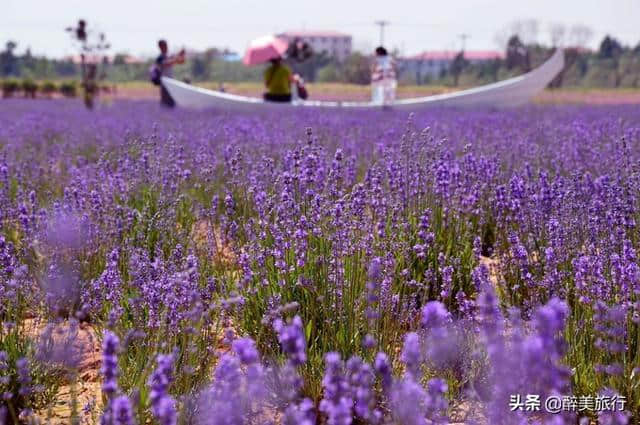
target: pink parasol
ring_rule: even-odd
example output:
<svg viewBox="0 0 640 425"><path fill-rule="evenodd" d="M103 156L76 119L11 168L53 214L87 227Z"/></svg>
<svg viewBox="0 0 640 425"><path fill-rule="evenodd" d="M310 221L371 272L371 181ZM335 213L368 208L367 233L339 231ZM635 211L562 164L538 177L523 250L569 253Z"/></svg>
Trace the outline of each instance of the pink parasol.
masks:
<svg viewBox="0 0 640 425"><path fill-rule="evenodd" d="M246 65L254 65L263 63L268 61L271 59L282 56L286 51L288 46L288 42L272 35L267 35L255 39L250 42L243 59L243 63Z"/></svg>

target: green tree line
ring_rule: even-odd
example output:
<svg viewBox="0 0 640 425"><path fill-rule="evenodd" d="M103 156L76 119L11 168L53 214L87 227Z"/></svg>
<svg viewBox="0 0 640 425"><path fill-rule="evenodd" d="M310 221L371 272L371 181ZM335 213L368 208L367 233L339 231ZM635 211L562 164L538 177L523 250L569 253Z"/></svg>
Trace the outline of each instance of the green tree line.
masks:
<svg viewBox="0 0 640 425"><path fill-rule="evenodd" d="M551 87L620 88L640 88L640 42L636 47L625 46L613 37L607 35L601 42L598 49L593 51L579 48L565 48L566 66ZM528 71L543 62L552 52L552 48L538 43L526 45L515 35L509 38L504 58L491 60L473 64L466 60L462 51L454 57L450 65L438 75L417 75L409 69L401 58L396 59L400 82L406 84L427 84L472 86L496 81ZM9 40L0 54L0 79L53 80L77 79L80 74L79 66L71 61L34 56L28 49L21 54L17 53L17 43ZM237 82L261 80L263 67L246 67L241 62L225 60L226 50L211 48L188 59L187 63L175 67L174 75L178 78L193 81ZM293 61L289 64L308 81L353 83L358 84L369 84L371 57L359 52L354 52L341 63L323 53L317 53L301 64ZM128 63L126 54L116 54L112 62L105 67L106 79L111 82L120 82L149 79L148 71L153 59L140 63Z"/></svg>

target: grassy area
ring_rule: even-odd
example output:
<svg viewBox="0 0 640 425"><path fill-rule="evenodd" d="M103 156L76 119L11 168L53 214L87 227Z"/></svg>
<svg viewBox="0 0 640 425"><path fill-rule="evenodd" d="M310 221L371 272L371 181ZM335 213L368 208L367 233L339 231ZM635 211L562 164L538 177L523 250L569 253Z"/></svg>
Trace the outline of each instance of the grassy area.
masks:
<svg viewBox="0 0 640 425"><path fill-rule="evenodd" d="M616 89L586 88L580 87L570 87L552 90L546 90L537 97L537 103L580 103L617 104L640 103L640 89L632 89L628 88ZM370 97L370 86L341 83L309 83L308 88L311 99L330 100L364 100ZM397 98L406 98L432 95L462 90L469 87L454 87L439 85L399 85L397 92ZM152 98L157 96L157 88L145 81L133 81L118 84L118 93L124 97L143 98ZM241 83L225 83L224 87L227 92L247 96L260 96L263 91L263 85L257 82L243 82ZM216 90L220 90L220 82L196 82L198 86Z"/></svg>
<svg viewBox="0 0 640 425"><path fill-rule="evenodd" d="M626 88L615 89L601 88L568 87L559 89L546 90L536 97L536 102L544 104L564 104L568 103L591 104L619 104L640 103L640 89ZM371 92L370 86L342 83L308 83L308 88L311 99L320 100L366 100L370 98ZM117 98L134 99L154 99L158 97L158 88L148 81L111 82L106 80L102 85L117 89L113 92ZM226 92L236 94L256 97L261 96L264 90L263 85L259 82L222 83L209 80L209 82L194 82L195 85L215 90L220 90L222 86ZM397 92L398 99L433 95L462 90L470 87L466 86L453 87L444 85L399 85ZM73 81L67 79L55 81L56 86ZM45 81L35 81L41 86Z"/></svg>
<svg viewBox="0 0 640 425"><path fill-rule="evenodd" d="M341 83L311 83L307 85L311 98L315 99L332 100L340 100L344 99L363 100L369 98L371 94L371 90L369 86ZM118 84L118 90L123 96L142 97L147 97L156 96L157 89L151 83L144 81L133 81ZM406 97L423 96L442 93L461 89L451 87L432 85L426 86L400 86L398 89L398 97L402 98ZM224 83L224 88L226 92L249 96L260 96L264 90L262 84L258 82L244 82L240 83ZM220 82L195 82L196 85L210 89L220 90Z"/></svg>

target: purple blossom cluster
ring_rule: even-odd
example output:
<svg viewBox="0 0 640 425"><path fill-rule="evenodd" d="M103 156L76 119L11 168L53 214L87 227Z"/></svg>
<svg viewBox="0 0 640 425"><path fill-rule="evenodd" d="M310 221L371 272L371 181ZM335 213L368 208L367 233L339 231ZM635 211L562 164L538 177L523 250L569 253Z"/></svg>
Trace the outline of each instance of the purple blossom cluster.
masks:
<svg viewBox="0 0 640 425"><path fill-rule="evenodd" d="M80 354L74 346L55 343L51 333L59 324L73 331L82 321L102 334L102 423L132 424L143 421L227 424L267 422L270 410L285 424L447 423L459 405L475 405L488 423L571 423L595 419L508 411L510 394L591 395L594 391L628 397L628 411L599 415L603 424L639 420L640 395L636 384L640 362L640 263L637 224L640 208L640 117L635 107L541 106L512 110L425 111L411 116L391 111L337 113L300 110L286 116L230 114L218 111L162 111L146 102L119 102L95 115L70 102L49 103L12 100L0 104L0 352L13 353L11 361L0 362L2 398L38 407L41 364L75 370ZM24 324L36 316L54 323L41 334L35 356Z"/></svg>
<svg viewBox="0 0 640 425"><path fill-rule="evenodd" d="M177 421L176 402L168 393L168 387L172 380L173 368L173 362L174 360L172 355L159 355L157 358L157 367L150 376L149 381L150 392L149 397L151 405L151 411L158 422L163 425L175 425Z"/></svg>

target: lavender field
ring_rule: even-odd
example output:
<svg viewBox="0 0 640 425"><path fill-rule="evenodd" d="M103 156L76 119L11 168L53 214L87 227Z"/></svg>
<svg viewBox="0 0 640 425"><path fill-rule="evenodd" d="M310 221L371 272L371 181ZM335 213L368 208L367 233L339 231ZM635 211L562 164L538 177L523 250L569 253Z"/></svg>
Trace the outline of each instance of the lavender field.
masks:
<svg viewBox="0 0 640 425"><path fill-rule="evenodd" d="M386 111L347 113L300 111L285 116L161 110L153 101L121 101L89 113L73 101L22 101L0 101L0 423L260 425L441 424L613 424L640 423L640 174L640 109L636 106L535 106L507 111L435 110L411 115ZM554 412L544 402L555 397L568 404Z"/></svg>

